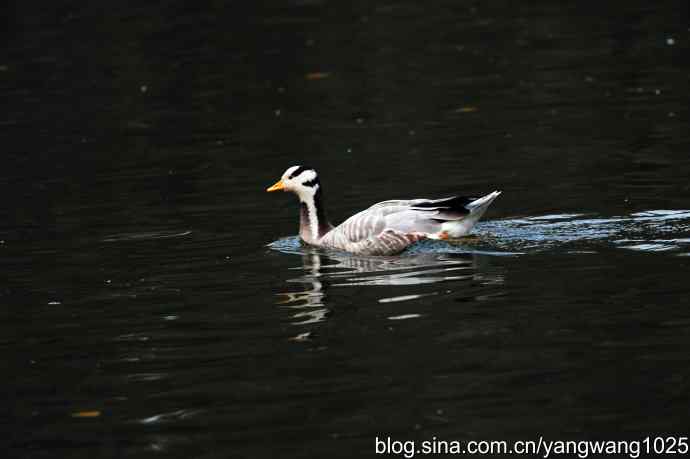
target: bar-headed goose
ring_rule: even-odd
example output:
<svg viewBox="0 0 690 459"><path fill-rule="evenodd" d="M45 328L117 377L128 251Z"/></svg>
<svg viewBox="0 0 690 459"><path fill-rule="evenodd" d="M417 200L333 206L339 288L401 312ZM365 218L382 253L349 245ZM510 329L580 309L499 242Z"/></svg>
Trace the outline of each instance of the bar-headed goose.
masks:
<svg viewBox="0 0 690 459"><path fill-rule="evenodd" d="M350 217L335 228L328 222L322 200L323 192L317 173L314 169L302 166L292 166L286 170L281 179L265 191L271 192L280 190L294 192L301 202L299 235L304 242L316 246L341 250L364 255L392 255L402 251L412 244L424 238L437 239L457 238L467 235L492 202L501 192L495 191L477 199L456 196L439 199L392 200L380 202Z"/></svg>

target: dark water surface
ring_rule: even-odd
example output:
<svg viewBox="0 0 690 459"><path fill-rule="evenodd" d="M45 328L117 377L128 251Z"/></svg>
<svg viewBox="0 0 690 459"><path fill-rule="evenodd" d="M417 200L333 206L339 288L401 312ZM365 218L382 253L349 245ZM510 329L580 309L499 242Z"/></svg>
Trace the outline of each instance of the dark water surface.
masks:
<svg viewBox="0 0 690 459"><path fill-rule="evenodd" d="M317 0L244 4L161 2L135 7L67 2L12 2L5 8L0 67L2 163L0 167L0 284L4 457L349 457L373 455L375 435L406 439L619 439L686 433L690 418L690 232L689 27L687 2L612 2L563 6L542 2L327 2ZM426 242L397 257L361 257L302 248L297 240L298 209L293 197L263 193L289 165L311 163L320 171L330 215L337 222L379 200L504 191L477 228L478 237L458 243Z"/></svg>

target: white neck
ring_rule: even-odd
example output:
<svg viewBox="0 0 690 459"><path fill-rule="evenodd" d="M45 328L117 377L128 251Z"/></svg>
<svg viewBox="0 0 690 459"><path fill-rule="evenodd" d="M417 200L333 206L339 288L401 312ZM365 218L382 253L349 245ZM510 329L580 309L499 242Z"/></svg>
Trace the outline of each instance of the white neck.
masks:
<svg viewBox="0 0 690 459"><path fill-rule="evenodd" d="M309 242L314 242L318 241L319 237L319 223L318 219L317 210L313 198L309 198L301 202L306 206L307 218L308 224L304 231L309 233L308 235L311 241ZM304 229L300 228L300 233L302 233ZM304 239L308 241L308 239Z"/></svg>
<svg viewBox="0 0 690 459"><path fill-rule="evenodd" d="M300 193L299 197L301 205L300 210L300 236L305 242L316 245L319 241L332 227L327 220L321 199L318 184L312 192L304 193Z"/></svg>

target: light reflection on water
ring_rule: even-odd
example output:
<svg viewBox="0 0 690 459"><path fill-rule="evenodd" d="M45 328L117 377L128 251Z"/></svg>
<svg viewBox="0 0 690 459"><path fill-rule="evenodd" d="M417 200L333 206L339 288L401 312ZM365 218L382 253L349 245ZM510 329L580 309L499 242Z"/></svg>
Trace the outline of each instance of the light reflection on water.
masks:
<svg viewBox="0 0 690 459"><path fill-rule="evenodd" d="M168 422L173 422L177 420L181 420L186 419L190 417L199 415L203 414L203 410L184 409L171 412L158 414L146 417L137 421L142 424L154 424Z"/></svg>

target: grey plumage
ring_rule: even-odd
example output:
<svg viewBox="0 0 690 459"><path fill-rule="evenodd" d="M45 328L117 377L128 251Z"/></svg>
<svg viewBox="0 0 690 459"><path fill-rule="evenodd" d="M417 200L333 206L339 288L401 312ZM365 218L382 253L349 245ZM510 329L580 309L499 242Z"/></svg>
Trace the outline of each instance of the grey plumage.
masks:
<svg viewBox="0 0 690 459"><path fill-rule="evenodd" d="M326 221L321 197L322 190L315 170L300 166L293 166L286 171L280 181L267 191L283 190L296 192L301 202L300 237L306 242L313 245L367 255L392 255L402 251L412 244L424 238L439 239L457 238L468 234L472 228L501 191L495 191L479 199L472 199L455 196L441 199L427 199L395 200L380 202L352 216L335 228Z"/></svg>

